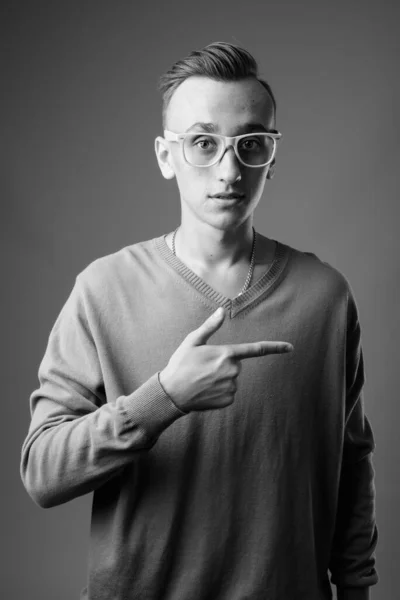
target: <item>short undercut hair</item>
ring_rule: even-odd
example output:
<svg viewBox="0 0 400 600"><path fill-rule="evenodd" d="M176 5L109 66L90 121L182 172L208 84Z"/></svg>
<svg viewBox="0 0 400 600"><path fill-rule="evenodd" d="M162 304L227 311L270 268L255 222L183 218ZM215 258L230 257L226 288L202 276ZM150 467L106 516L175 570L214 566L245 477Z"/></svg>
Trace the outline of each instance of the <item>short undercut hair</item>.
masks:
<svg viewBox="0 0 400 600"><path fill-rule="evenodd" d="M237 81L247 78L252 77L259 81L267 91L273 104L274 118L276 117L276 100L269 84L258 76L258 65L253 56L246 50L236 45L225 42L213 42L202 49L193 51L185 58L178 61L164 74L160 77L158 88L162 95L162 118L163 128L166 129L166 121L167 111L172 95L181 83L191 76L204 76L219 81Z"/></svg>

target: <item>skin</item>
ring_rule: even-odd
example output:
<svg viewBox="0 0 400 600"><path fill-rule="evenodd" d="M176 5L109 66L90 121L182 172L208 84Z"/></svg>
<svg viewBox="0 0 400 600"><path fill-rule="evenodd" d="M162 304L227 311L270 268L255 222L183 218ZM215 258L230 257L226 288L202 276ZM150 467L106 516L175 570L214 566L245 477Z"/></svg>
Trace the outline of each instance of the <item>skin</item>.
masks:
<svg viewBox="0 0 400 600"><path fill-rule="evenodd" d="M161 172L166 179L176 178L181 200L181 223L175 242L177 256L216 289L234 297L242 288L248 272L253 238L253 214L263 192L268 172L271 179L273 172L273 165L256 169L247 167L239 162L232 147L228 147L219 163L207 168L194 167L185 162L180 144L167 141L160 136L155 139L156 156ZM197 122L214 123L216 133L232 136L250 132L245 125L251 123L260 123L268 131L275 128L275 122L272 102L266 89L254 78L231 82L216 81L206 77L192 76L185 80L174 92L167 111L166 128L176 133L184 132ZM273 259L275 242L257 232L256 263L252 284L262 275ZM222 205L209 194L236 191L244 193L245 198L233 206ZM166 239L170 247L172 234ZM196 126L196 131L203 131L202 127Z"/></svg>

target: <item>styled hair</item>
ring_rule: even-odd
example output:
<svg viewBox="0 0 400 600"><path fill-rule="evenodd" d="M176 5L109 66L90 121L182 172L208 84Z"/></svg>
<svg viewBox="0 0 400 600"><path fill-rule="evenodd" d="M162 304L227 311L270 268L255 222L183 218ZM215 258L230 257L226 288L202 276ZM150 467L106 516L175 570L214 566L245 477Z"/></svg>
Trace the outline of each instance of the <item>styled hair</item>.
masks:
<svg viewBox="0 0 400 600"><path fill-rule="evenodd" d="M213 42L202 49L193 51L186 57L178 61L164 74L160 77L158 88L162 95L162 116L163 128L165 128L167 111L172 95L181 83L191 76L204 76L219 81L236 81L251 77L257 79L267 91L272 101L275 117L276 113L276 101L269 84L258 76L258 65L253 56L246 50L236 45L225 42Z"/></svg>

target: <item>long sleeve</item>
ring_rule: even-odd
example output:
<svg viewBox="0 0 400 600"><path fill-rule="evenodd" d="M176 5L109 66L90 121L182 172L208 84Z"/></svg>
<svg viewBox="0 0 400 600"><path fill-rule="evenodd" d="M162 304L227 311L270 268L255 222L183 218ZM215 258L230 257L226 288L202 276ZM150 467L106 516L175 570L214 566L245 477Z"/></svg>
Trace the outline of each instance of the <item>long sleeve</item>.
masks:
<svg viewBox="0 0 400 600"><path fill-rule="evenodd" d="M40 387L31 394L30 401L32 420L22 448L21 465L21 477L28 492L37 504L43 507L54 506L94 490L116 474L142 452L151 448L165 429L177 419L187 414L179 410L161 386L157 372L135 390L110 401L106 397L101 365L86 310L86 299L83 294L78 275L75 285L50 334L45 354L39 368Z"/></svg>
<svg viewBox="0 0 400 600"><path fill-rule="evenodd" d="M345 426L344 432L343 451L336 524L329 568L331 572L331 582L337 586L337 600L370 600L370 586L377 583L378 577L375 567L375 550L378 534L375 519L375 499L374 470L372 462L372 456L375 446L372 430L364 410L363 387L365 380L363 355L361 343L361 333L356 302L349 287L346 350L346 399L344 420Z"/></svg>

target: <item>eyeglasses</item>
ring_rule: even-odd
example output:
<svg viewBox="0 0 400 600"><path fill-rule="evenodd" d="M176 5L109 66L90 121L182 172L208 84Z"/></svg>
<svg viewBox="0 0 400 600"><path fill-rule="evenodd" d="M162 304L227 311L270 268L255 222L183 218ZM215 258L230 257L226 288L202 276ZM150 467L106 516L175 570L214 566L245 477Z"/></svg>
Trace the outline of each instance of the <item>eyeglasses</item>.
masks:
<svg viewBox="0 0 400 600"><path fill-rule="evenodd" d="M231 137L218 134L204 133L199 132L175 133L164 129L164 136L166 140L181 143L185 161L192 166L201 167L208 167L213 165L220 161L228 145L232 145L235 153L239 161L245 166L255 168L264 167L270 164L275 157L277 142L281 139L282 134L278 132L266 132L245 134Z"/></svg>

